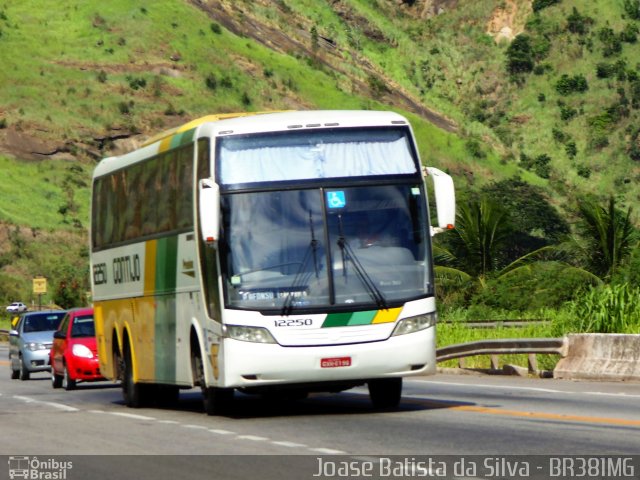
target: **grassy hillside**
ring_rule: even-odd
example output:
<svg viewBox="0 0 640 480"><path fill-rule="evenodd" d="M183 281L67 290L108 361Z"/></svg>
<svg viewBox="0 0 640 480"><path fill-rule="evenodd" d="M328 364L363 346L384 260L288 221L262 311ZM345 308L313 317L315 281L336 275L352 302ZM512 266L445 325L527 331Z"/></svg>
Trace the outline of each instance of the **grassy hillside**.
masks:
<svg viewBox="0 0 640 480"><path fill-rule="evenodd" d="M18 227L51 234L52 243L72 236L80 246L86 236L90 172L98 158L131 149L152 134L211 112L326 108L391 109L407 115L415 128L423 162L451 171L460 189L472 189L491 181L516 176L541 187L558 208L570 207L578 194L616 195L629 206L640 200L640 95L637 0L479 0L467 3L456 0L344 0L332 1L294 0L114 0L110 2L59 1L49 10L34 0L0 2L0 47L4 53L0 81L0 167L5 174L0 179L0 220L9 232ZM20 270L28 279L40 267L35 263ZM58 268L38 273L61 279ZM7 235L2 252L12 252ZM62 238L52 233L66 231Z"/></svg>

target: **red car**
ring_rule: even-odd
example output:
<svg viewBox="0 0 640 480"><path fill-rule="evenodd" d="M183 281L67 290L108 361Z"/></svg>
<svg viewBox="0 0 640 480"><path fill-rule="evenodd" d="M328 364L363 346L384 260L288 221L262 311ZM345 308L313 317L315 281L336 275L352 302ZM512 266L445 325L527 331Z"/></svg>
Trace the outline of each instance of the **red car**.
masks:
<svg viewBox="0 0 640 480"><path fill-rule="evenodd" d="M50 351L51 376L53 389L63 387L67 390L74 390L78 381L99 381L105 378L100 374L95 333L95 327L92 307L69 310L62 320L58 329L54 334L52 347Z"/></svg>

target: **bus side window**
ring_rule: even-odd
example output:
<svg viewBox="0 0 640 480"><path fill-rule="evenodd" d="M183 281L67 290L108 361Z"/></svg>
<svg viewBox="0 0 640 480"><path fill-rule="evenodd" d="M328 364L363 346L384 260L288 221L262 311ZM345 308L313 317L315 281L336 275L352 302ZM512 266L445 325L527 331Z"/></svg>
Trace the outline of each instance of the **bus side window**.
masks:
<svg viewBox="0 0 640 480"><path fill-rule="evenodd" d="M176 166L176 154L172 151L164 154L157 159L159 174L156 178L155 189L155 198L157 205L157 232L166 232L174 229L176 224L175 217L177 187Z"/></svg>
<svg viewBox="0 0 640 480"><path fill-rule="evenodd" d="M106 200L102 205L104 218L104 243L108 245L116 242L116 229L115 225L117 212L116 183L116 177L113 173L105 180Z"/></svg>
<svg viewBox="0 0 640 480"><path fill-rule="evenodd" d="M141 230L141 217L140 213L141 205L145 200L143 193L140 188L141 164L133 166L128 172L127 193L127 199L128 207L125 211L125 240L135 239L140 236Z"/></svg>
<svg viewBox="0 0 640 480"><path fill-rule="evenodd" d="M141 183L143 191L139 193L144 197L141 207L141 216L143 220L142 227L142 235L151 235L157 232L156 205L156 170L156 159L144 163L141 174Z"/></svg>
<svg viewBox="0 0 640 480"><path fill-rule="evenodd" d="M193 214L192 210L193 206L193 149L189 148L181 150L177 156L177 178L178 182L177 203L177 228L181 229L193 226Z"/></svg>

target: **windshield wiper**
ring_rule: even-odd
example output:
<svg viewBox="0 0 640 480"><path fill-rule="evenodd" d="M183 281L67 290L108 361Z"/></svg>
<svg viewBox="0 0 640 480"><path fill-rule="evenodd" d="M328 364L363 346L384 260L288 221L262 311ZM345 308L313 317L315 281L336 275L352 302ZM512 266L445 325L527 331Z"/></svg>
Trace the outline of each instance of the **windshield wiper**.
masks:
<svg viewBox="0 0 640 480"><path fill-rule="evenodd" d="M382 293L377 287L362 265L351 247L344 236L342 224L342 216L338 214L339 226L339 231L340 235L337 242L342 254L344 275L346 276L346 260L350 260L360 280L366 288L369 294L376 303L380 309L388 309L386 301Z"/></svg>
<svg viewBox="0 0 640 480"><path fill-rule="evenodd" d="M316 278L319 278L319 270L317 260L317 246L318 242L315 236L311 211L309 211L309 221L311 240L307 248L302 262L296 274L283 303L281 315L285 316L290 314L293 308L293 301L295 297L292 293L308 282L311 276L311 272L305 272L309 259L313 256L314 269Z"/></svg>

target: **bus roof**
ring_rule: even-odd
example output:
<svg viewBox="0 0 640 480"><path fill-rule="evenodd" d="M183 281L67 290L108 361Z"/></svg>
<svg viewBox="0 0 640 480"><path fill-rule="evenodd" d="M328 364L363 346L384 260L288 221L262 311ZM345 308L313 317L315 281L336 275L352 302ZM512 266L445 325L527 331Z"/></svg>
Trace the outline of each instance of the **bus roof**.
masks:
<svg viewBox="0 0 640 480"><path fill-rule="evenodd" d="M394 112L386 111L346 110L311 110L307 111L280 111L213 114L196 119L170 130L161 133L149 139L138 149L118 157L109 157L102 160L95 169L93 174L95 178L179 146L184 145L200 137L215 137L221 135L273 132L321 128L371 127L380 126L408 125L406 118Z"/></svg>

